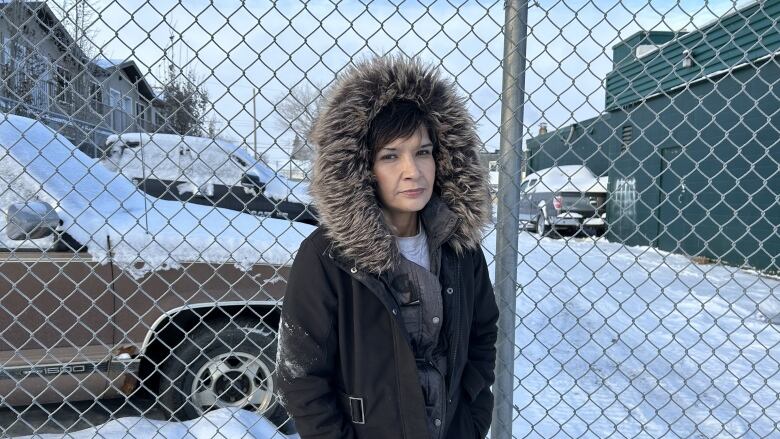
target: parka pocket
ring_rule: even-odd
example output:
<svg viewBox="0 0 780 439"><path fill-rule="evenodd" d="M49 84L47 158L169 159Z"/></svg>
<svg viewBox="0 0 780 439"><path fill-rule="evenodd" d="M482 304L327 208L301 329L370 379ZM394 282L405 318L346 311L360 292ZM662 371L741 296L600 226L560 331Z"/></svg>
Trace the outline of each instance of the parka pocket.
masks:
<svg viewBox="0 0 780 439"><path fill-rule="evenodd" d="M471 413L470 406L467 395L461 393L451 424L448 429L447 438L458 439L475 439L481 437L476 424Z"/></svg>
<svg viewBox="0 0 780 439"><path fill-rule="evenodd" d="M473 402L485 386L485 380L475 367L468 361L465 366L461 380L461 385L467 396L469 402Z"/></svg>

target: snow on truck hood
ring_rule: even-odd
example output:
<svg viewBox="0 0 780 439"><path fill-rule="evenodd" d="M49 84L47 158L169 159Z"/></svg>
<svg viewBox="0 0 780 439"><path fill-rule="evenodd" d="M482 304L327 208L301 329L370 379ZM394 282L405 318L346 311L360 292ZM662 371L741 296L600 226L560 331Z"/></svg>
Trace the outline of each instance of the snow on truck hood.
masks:
<svg viewBox="0 0 780 439"><path fill-rule="evenodd" d="M189 183L188 187L203 188L216 184L231 186L239 185L245 174L257 177L264 185L263 192L266 197L278 200L287 200L307 204L311 203L311 199L302 187L278 174L261 160L256 160L247 150L230 142L218 139L170 134L124 133L126 134L108 136L106 143L111 146L109 156L100 161L110 170L120 172L131 178L151 178Z"/></svg>
<svg viewBox="0 0 780 439"><path fill-rule="evenodd" d="M27 178L28 184L38 185L33 190L45 200L52 199L57 202L54 206L63 222L63 230L87 248L94 261L106 264L110 243L113 262L137 277L154 270L179 267L183 263L197 261L216 263L230 262L247 271L255 264L290 264L302 240L314 230L313 226L276 219L257 217L231 210L153 198L138 190L127 177L111 171L77 149L64 137L39 122L14 115L0 117L0 160L18 168Z"/></svg>

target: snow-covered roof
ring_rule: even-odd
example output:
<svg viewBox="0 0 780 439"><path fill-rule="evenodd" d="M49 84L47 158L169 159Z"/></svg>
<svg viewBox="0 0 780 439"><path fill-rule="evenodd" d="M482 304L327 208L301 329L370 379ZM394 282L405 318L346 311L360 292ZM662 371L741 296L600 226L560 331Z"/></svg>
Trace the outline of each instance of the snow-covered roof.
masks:
<svg viewBox="0 0 780 439"><path fill-rule="evenodd" d="M231 186L239 185L245 174L256 176L265 185L264 194L271 199L293 201L309 204L311 199L306 192L306 186L293 182L278 174L261 160L257 160L244 148L224 140L172 134L127 133L108 137L106 143L110 148L110 154L101 161L105 166L132 178L144 178L149 177L158 179L184 182L207 191L210 185L219 184Z"/></svg>
<svg viewBox="0 0 780 439"><path fill-rule="evenodd" d="M607 192L607 187L604 183L606 179L595 176L585 165L564 165L543 169L526 176L526 182L532 179L541 180L533 191L538 192Z"/></svg>
<svg viewBox="0 0 780 439"><path fill-rule="evenodd" d="M93 61L96 65L102 68L107 69L117 68L129 60L121 59L114 59L98 58Z"/></svg>
<svg viewBox="0 0 780 439"><path fill-rule="evenodd" d="M14 115L0 116L0 160L8 166L17 167L17 174L24 174L31 187L26 189L44 200L51 200L63 223L63 230L80 243L87 246L89 254L98 262L106 263L111 250L112 261L135 276L140 276L151 270L175 268L186 262L201 261L216 263L232 262L241 269L249 269L256 264L290 264L303 238L314 230L313 226L276 219L259 217L231 210L153 198L138 190L128 178L111 171L77 149L65 138L39 122ZM0 177L0 184L11 185Z"/></svg>

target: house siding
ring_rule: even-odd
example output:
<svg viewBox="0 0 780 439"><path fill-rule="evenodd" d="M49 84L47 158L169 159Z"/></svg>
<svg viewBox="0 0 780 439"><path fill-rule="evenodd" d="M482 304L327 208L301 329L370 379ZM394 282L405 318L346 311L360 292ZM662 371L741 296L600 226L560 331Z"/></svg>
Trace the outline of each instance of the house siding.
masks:
<svg viewBox="0 0 780 439"><path fill-rule="evenodd" d="M0 5L0 32L3 42L12 40L25 47L26 57L21 59L15 54L2 67L3 81L0 85L0 111L38 119L63 135L90 156L98 157L103 154L106 137L116 132L139 131L154 131L154 125L151 117L146 118L149 123L137 122L135 104L142 100L138 90L119 69L101 69L83 59L77 49L70 47L64 29L58 26L45 3L25 3ZM133 99L127 115L110 107L110 88L120 91L121 95ZM96 101L90 96L93 82L101 85L101 97ZM58 72L65 72L64 81L57 81ZM32 61L41 68L28 68ZM26 23L20 27L14 23Z"/></svg>

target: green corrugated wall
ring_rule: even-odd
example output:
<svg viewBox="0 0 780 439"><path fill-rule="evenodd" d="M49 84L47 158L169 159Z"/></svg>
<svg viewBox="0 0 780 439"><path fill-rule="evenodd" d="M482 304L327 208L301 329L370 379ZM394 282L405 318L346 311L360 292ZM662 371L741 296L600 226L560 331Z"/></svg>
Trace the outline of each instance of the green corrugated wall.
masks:
<svg viewBox="0 0 780 439"><path fill-rule="evenodd" d="M705 256L738 266L748 266L772 273L780 271L780 146L780 96L775 87L780 77L780 59L776 57L756 65L743 68L709 81L701 81L670 96L659 96L629 109L613 111L582 123L567 143L569 127L528 140L530 172L555 164L560 165L585 163L595 171L605 170L610 176L607 239L629 245L649 245L673 252ZM662 157L677 146L683 151L671 161L666 173L662 172ZM623 126L632 126L632 140L624 147L621 136ZM665 184L673 186L667 197L661 190Z"/></svg>

